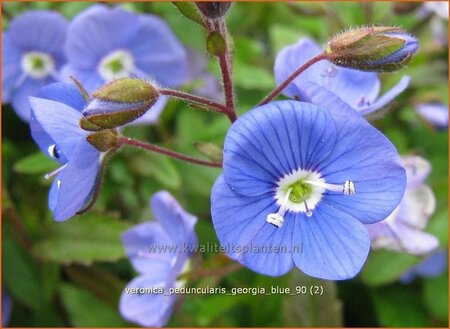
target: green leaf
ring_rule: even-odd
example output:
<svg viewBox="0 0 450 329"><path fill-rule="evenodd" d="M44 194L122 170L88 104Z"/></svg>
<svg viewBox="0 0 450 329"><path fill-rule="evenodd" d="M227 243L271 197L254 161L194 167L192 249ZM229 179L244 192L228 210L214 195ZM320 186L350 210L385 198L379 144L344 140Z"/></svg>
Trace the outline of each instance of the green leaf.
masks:
<svg viewBox="0 0 450 329"><path fill-rule="evenodd" d="M127 324L120 316L117 309L112 308L100 301L87 291L78 288L72 285L64 284L59 290L62 301L71 322L72 326L81 327L125 327Z"/></svg>
<svg viewBox="0 0 450 329"><path fill-rule="evenodd" d="M23 158L16 162L14 166L14 171L21 174L41 174L50 172L55 169L58 165L56 162L46 157L41 151L34 153Z"/></svg>
<svg viewBox="0 0 450 329"><path fill-rule="evenodd" d="M393 286L386 288L376 290L371 294L380 326L385 327L425 327L429 325L425 308L421 301L420 297L417 290L406 286Z"/></svg>
<svg viewBox="0 0 450 329"><path fill-rule="evenodd" d="M197 150L201 153L206 156L212 161L222 162L223 158L222 155L223 151L221 147L220 148L217 144L206 142L194 142L194 145Z"/></svg>
<svg viewBox="0 0 450 329"><path fill-rule="evenodd" d="M186 2L182 1L184 2L172 2L185 17L203 26L203 20L197 8L194 3L195 2Z"/></svg>
<svg viewBox="0 0 450 329"><path fill-rule="evenodd" d="M139 175L146 177L151 177L160 183L165 187L169 189L178 189L181 184L181 178L179 173L172 160L165 156L156 154L148 153L142 153L135 157L134 158L130 165L133 171Z"/></svg>
<svg viewBox="0 0 450 329"><path fill-rule="evenodd" d="M362 280L368 285L375 286L386 284L397 280L406 270L415 265L420 261L420 258L407 254L385 250L380 250L376 251L372 251L361 273Z"/></svg>
<svg viewBox="0 0 450 329"><path fill-rule="evenodd" d="M448 320L448 272L446 271L445 273L437 277L433 277L427 278L423 280L424 290L423 289L425 303L430 312L445 324L447 324Z"/></svg>
<svg viewBox="0 0 450 329"><path fill-rule="evenodd" d="M209 53L214 56L220 56L225 54L227 46L226 45L226 41L224 37L218 32L217 31L213 31L208 34L208 35L206 39L206 48L208 52Z"/></svg>
<svg viewBox="0 0 450 329"><path fill-rule="evenodd" d="M39 274L37 270L37 264L34 263L30 256L9 237L8 237L3 234L2 251L2 272L3 283L6 287L9 293L16 299L28 307L35 309L40 309L45 303L41 287L41 283L39 279Z"/></svg>
<svg viewBox="0 0 450 329"><path fill-rule="evenodd" d="M432 234L438 238L440 246L444 246L448 245L448 211L449 210L446 209L442 210L434 216L432 218L426 230L428 233Z"/></svg>
<svg viewBox="0 0 450 329"><path fill-rule="evenodd" d="M88 214L84 216L75 218L65 222L52 224L46 237L36 244L32 251L36 256L46 260L53 261L64 264L76 263L83 264L90 264L95 261L115 261L123 257L123 249L120 240L120 234L128 228L131 224L103 215Z"/></svg>
<svg viewBox="0 0 450 329"><path fill-rule="evenodd" d="M286 326L305 327L340 327L343 325L342 314L342 304L337 295L337 289L336 284L332 281L326 281L310 277L294 269L290 274L288 287L291 289L291 293L299 293L294 296L287 295L283 301L283 309ZM323 294L311 294L311 292L320 292L323 288ZM317 290L313 288L318 286Z"/></svg>

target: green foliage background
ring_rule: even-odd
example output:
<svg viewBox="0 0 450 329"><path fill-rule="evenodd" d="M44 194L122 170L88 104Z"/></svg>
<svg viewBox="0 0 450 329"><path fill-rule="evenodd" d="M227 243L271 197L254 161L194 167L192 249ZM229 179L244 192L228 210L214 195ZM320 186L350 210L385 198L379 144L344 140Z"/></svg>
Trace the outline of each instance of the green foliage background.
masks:
<svg viewBox="0 0 450 329"><path fill-rule="evenodd" d="M151 219L147 202L151 194L161 189L170 190L188 211L200 217L196 230L202 243L216 242L209 212L209 197L211 186L220 171L182 163L157 155L124 149L110 161L99 201L89 214L61 223L53 222L47 209L47 192L49 184L42 175L54 169L56 165L40 154L30 137L28 127L17 118L9 105L2 108L2 283L12 299L13 308L10 326L134 326L121 319L117 309L118 298L124 286L135 275L123 254L119 239L120 233L135 223ZM274 86L272 67L275 56L282 47L295 42L301 37L309 36L323 43L336 32L349 27L372 23L401 26L417 35L420 40L420 50L408 67L398 72L381 76L384 91L406 74L412 77L410 86L389 108L389 114L372 122L391 139L401 154L420 154L432 163L433 169L428 181L437 197L437 208L426 230L438 236L443 249L448 246L448 131L435 131L417 116L413 109L415 103L430 101L440 101L448 104L448 47L438 46L430 32L429 20L419 19L415 13L400 15L393 13L393 3L237 3L233 5L228 18L230 32L234 42L234 80L239 114L249 110ZM362 273L353 280L335 283L309 278L295 270L280 278L265 277L243 269L219 279L212 277L190 282L194 286L253 287L320 285L324 287L325 296L241 295L237 296L209 295L187 295L177 305L168 326L416 326L448 326L448 271L435 278L417 279L410 285L399 284L397 280L405 270L419 262L420 258L395 252L378 251L371 253ZM127 128L125 134L200 157L192 143L206 140L220 145L229 126L227 119L216 114L197 111L180 102L170 101L157 126ZM184 18L171 3L122 3L127 10L157 14L164 18L185 46L205 53L205 36L199 26ZM2 29L7 29L10 18L30 9L55 9L70 19L91 4L79 2L57 3L10 3L3 3ZM218 74L218 67L211 57L208 66L211 72ZM204 259L211 259L212 254L205 254Z"/></svg>

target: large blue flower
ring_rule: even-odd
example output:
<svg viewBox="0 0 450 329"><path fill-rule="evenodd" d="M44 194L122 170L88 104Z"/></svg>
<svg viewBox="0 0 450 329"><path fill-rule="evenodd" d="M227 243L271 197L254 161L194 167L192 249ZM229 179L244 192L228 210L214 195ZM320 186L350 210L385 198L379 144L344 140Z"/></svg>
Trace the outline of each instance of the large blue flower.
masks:
<svg viewBox="0 0 450 329"><path fill-rule="evenodd" d="M29 11L12 20L8 30L2 33L2 103L11 102L14 109L22 120L28 121L30 116L30 107L28 101L28 96L34 96L41 87L58 79L57 73L64 62L63 46L66 33L67 22L59 13L48 11Z"/></svg>
<svg viewBox="0 0 450 329"><path fill-rule="evenodd" d="M291 98L313 103L320 106L322 105L315 98L315 94L308 93L307 88L309 84L314 84L322 87L333 93L355 110L364 115L369 114L385 106L399 94L407 88L410 78L406 76L401 79L393 88L380 97L378 97L380 90L380 82L377 73L357 71L357 70L339 67L327 61L320 61L306 70L283 90L284 95ZM277 56L274 67L275 79L278 85L285 80L292 72L313 57L319 54L322 50L315 42L307 38L303 38L293 45L283 48Z"/></svg>
<svg viewBox="0 0 450 329"><path fill-rule="evenodd" d="M60 163L61 167L46 177L56 176L51 186L49 194L49 207L57 221L63 221L73 216L83 208L92 195L100 168L101 153L85 139L91 133L80 128L79 122L83 117L81 112L86 104L81 94L73 84L60 82L44 87L38 92L37 97L31 97L30 102L32 109L30 124L32 136L44 154Z"/></svg>
<svg viewBox="0 0 450 329"><path fill-rule="evenodd" d="M177 280L178 276L189 267L189 257L192 253L192 249L197 243L194 227L197 218L184 211L174 198L168 192L162 191L155 194L151 199L150 205L156 221L142 223L135 226L122 234L122 241L126 254L135 269L140 275L128 284L121 296L119 306L120 312L125 319L146 327L159 327L165 325L170 316L172 307L176 298L176 294L170 294L169 288L179 287L185 283ZM151 293L144 290L151 288L161 288L163 293Z"/></svg>
<svg viewBox="0 0 450 329"><path fill-rule="evenodd" d="M395 148L384 136L344 103L325 90L320 88L314 91L324 97L318 97L325 103L326 109L307 103L292 101L275 102L256 108L239 118L231 127L224 142L223 175L218 178L213 188L211 198L213 223L221 244L226 246L228 255L256 272L273 276L285 274L295 265L307 274L316 277L335 280L351 278L358 273L366 259L369 249L369 236L363 224L380 221L392 212L401 200L405 187L405 173Z"/></svg>
<svg viewBox="0 0 450 329"><path fill-rule="evenodd" d="M151 79L165 86L176 87L185 81L187 69L187 54L164 21L153 15L140 15L123 10L117 7L111 8L101 5L97 5L89 8L75 17L68 28L68 36L65 48L68 63L62 71L62 76L75 76L90 93L105 82L121 77L128 76ZM140 121L151 122L156 120L165 103L165 99L163 96Z"/></svg>

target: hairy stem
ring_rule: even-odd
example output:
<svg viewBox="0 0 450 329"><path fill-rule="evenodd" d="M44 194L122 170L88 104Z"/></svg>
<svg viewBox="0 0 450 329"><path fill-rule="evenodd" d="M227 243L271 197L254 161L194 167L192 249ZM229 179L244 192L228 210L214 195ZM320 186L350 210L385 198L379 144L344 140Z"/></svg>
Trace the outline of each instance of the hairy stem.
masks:
<svg viewBox="0 0 450 329"><path fill-rule="evenodd" d="M212 110L221 113L227 114L227 107L223 105L208 99L198 96L183 92L175 90L169 89L159 89L160 94L172 97L189 102L203 105Z"/></svg>
<svg viewBox="0 0 450 329"><path fill-rule="evenodd" d="M260 101L258 105L262 105L266 104L275 98L278 94L282 92L285 87L289 85L294 79L308 68L314 64L321 60L326 59L326 54L324 53L320 53L305 63L296 70L278 86L267 95L264 99Z"/></svg>
<svg viewBox="0 0 450 329"><path fill-rule="evenodd" d="M222 168L222 163L218 162L214 162L202 160L191 157L184 154L173 151L156 145L147 143L137 140L130 138L124 137L120 137L116 140L118 146L126 145L157 153L179 160L194 164L206 166L211 167Z"/></svg>

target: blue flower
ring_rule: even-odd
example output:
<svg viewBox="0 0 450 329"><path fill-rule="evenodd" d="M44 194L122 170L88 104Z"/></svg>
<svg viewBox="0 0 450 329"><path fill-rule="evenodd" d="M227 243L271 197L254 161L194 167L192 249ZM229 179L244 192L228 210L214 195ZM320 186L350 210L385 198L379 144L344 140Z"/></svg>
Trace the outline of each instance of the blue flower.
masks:
<svg viewBox="0 0 450 329"><path fill-rule="evenodd" d="M437 250L426 257L417 265L411 268L401 276L400 280L401 282L407 284L412 282L416 276L424 277L425 278L430 277L434 277L438 276L444 272L447 266L447 261L448 259L446 250Z"/></svg>
<svg viewBox="0 0 450 329"><path fill-rule="evenodd" d="M176 299L176 295L168 293L170 288L179 287L186 283L176 279L189 267L189 258L197 241L194 228L197 218L184 211L174 198L168 192L160 191L151 198L150 205L156 221L142 223L135 226L122 234L122 241L126 254L134 268L140 275L129 283L122 294L119 305L120 312L125 319L145 327L159 327L165 325L170 317L172 307ZM156 289L162 289L162 293L140 291L151 288Z"/></svg>
<svg viewBox="0 0 450 329"><path fill-rule="evenodd" d="M48 178L56 175L50 189L48 204L56 221L63 221L75 215L90 199L93 193L100 168L102 153L92 146L86 139L91 132L81 129L79 123L83 116L81 112L86 104L82 96L75 86L71 84L61 82L44 87L38 92L37 97L31 97L30 102L32 109L30 124L32 136L44 154L56 161L62 166L55 171L45 176Z"/></svg>
<svg viewBox="0 0 450 329"><path fill-rule="evenodd" d="M384 136L341 101L323 89L318 89L328 101L325 110L313 104L294 101L275 102L256 108L239 118L231 127L225 139L224 148L223 174L217 180L213 188L211 199L213 224L221 244L227 247L228 255L256 272L273 276L281 275L289 271L294 265L310 276L326 279L338 280L351 278L358 273L366 259L369 249L369 236L363 224L376 222L383 219L392 212L401 200L405 186L405 173L395 148Z"/></svg>
<svg viewBox="0 0 450 329"><path fill-rule="evenodd" d="M415 255L423 255L428 253L437 248L439 243L436 237L423 231L427 225L430 216L434 213L435 207L435 197L430 187L424 183L431 169L431 165L424 159L418 156L404 156L403 162L407 175L407 182L405 194L400 204L387 218L380 222L374 224L366 225L370 235L372 248L377 249L381 248L398 251L403 251Z"/></svg>
<svg viewBox="0 0 450 329"><path fill-rule="evenodd" d="M30 116L30 107L28 101L28 96L34 96L41 87L58 79L57 73L65 60L63 50L63 46L66 34L67 22L59 13L48 11L29 11L12 20L8 30L2 33L2 103L11 102L14 109L22 120L28 121Z"/></svg>
<svg viewBox="0 0 450 329"><path fill-rule="evenodd" d="M283 94L291 98L313 103L317 105L322 106L315 98L315 94L308 93L306 89L311 84L322 87L333 93L355 110L364 115L371 113L385 106L389 103L399 94L407 88L410 78L406 76L401 79L395 86L383 95L378 97L380 90L380 82L377 73L369 72L364 72L352 69L339 67L327 61L323 60L313 65L306 70L283 90ZM281 50L276 59L274 67L275 79L278 85L285 80L291 73L311 58L319 54L322 50L315 42L307 38L302 38L294 45L288 46Z"/></svg>
<svg viewBox="0 0 450 329"><path fill-rule="evenodd" d="M448 110L449 112L448 106L441 103L422 103L415 106L415 110L418 115L428 122L437 129L444 129L448 128L449 115Z"/></svg>
<svg viewBox="0 0 450 329"><path fill-rule="evenodd" d="M2 321L2 327L6 327L8 325L11 312L11 302L9 297L6 292L2 288L2 317L1 315Z"/></svg>
<svg viewBox="0 0 450 329"><path fill-rule="evenodd" d="M165 22L156 16L150 15L139 15L125 11L117 7L111 8L101 5L95 5L82 12L74 18L69 27L67 40L65 49L68 62L62 72L62 76L72 76L78 79L90 93L104 83L116 78L130 76L146 79L152 79L165 86L175 87L184 82L187 69L186 53ZM139 122L155 122L166 102L163 96Z"/></svg>

